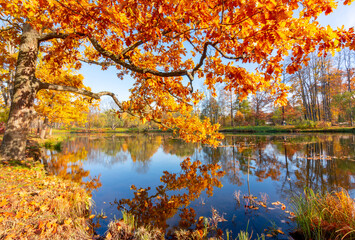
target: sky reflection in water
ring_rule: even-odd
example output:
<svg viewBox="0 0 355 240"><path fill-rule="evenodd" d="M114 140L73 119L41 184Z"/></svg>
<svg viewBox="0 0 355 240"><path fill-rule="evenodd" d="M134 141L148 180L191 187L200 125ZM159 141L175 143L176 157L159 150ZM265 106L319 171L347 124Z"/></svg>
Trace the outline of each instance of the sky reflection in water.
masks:
<svg viewBox="0 0 355 240"><path fill-rule="evenodd" d="M249 221L249 230L259 234L275 224L286 233L295 227L295 223L289 219L290 215L286 211L291 211L289 202L292 196L303 192L304 186L323 191L332 191L339 187L349 190L351 196L355 198L355 135L347 134L273 135L263 136L227 135L219 147L215 149L195 144L188 144L173 138L168 134L142 134L136 135L120 134L118 135L76 135L73 140L66 142L61 153L49 152L48 164L52 173L81 183L92 193L95 204L93 211L99 213L103 211L109 218L99 220L101 226L96 231L102 235L107 229L108 221L121 216L117 204L121 199L121 206L141 215L138 219L141 223L147 223L170 230L180 227L187 227L201 216L211 217L212 207L216 209L227 221L218 224L223 231L230 229L235 234L241 230L245 230ZM264 199L267 195L267 209L255 203ZM285 212L280 205L271 205L277 201L284 203L286 207ZM240 204L236 201L234 194L240 192ZM134 199L134 189L130 189L133 184L139 193ZM287 236L279 236L279 239L287 239ZM254 196L258 199L248 198L244 196ZM249 209L255 205L259 210ZM155 188L161 185L158 192ZM224 171L224 176L220 171Z"/></svg>

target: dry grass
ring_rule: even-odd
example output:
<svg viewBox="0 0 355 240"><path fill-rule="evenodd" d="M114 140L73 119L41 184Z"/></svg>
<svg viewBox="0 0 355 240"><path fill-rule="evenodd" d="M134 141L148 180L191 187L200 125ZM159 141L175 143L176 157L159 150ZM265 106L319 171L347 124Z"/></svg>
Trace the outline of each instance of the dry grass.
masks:
<svg viewBox="0 0 355 240"><path fill-rule="evenodd" d="M155 229L146 227L137 227L134 215L132 215L124 211L123 212L123 219L119 221L111 221L108 227L108 231L106 235L106 239L109 240L147 240L154 239L158 240L161 239L165 239L164 232L160 231L159 229Z"/></svg>
<svg viewBox="0 0 355 240"><path fill-rule="evenodd" d="M241 192L239 189L238 193L236 190L234 193L234 198L236 201L238 206L240 206L240 200Z"/></svg>
<svg viewBox="0 0 355 240"><path fill-rule="evenodd" d="M47 176L41 164L33 164L30 168L25 165L11 164L2 162L0 165L0 239L90 239L88 220L88 216L91 203L88 194L78 185L72 182L61 179L55 176Z"/></svg>
<svg viewBox="0 0 355 240"><path fill-rule="evenodd" d="M305 190L304 196L296 197L294 200L293 207L296 214L296 218L298 225L304 236L308 239L355 239L355 202L344 189L338 192L328 193L323 194L315 193L311 190Z"/></svg>

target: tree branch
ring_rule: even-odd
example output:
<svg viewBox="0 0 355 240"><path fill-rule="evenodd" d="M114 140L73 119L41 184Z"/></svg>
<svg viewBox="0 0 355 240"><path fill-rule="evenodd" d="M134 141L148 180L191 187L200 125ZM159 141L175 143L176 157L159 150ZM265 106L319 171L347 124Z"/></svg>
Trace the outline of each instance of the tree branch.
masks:
<svg viewBox="0 0 355 240"><path fill-rule="evenodd" d="M15 28L13 25L12 27L8 27L6 28L0 29L0 33L12 30L12 29L16 29Z"/></svg>
<svg viewBox="0 0 355 240"><path fill-rule="evenodd" d="M48 83L42 82L38 80L39 84L39 90L45 89L49 90L62 91L70 92L74 93L93 98L98 100L99 99L103 96L110 96L116 104L120 109L123 109L122 105L113 92L103 91L98 93L94 93L90 91L84 89L80 89L75 87L59 85ZM133 113L129 110L124 111L126 112L133 116L138 117L140 117Z"/></svg>
<svg viewBox="0 0 355 240"><path fill-rule="evenodd" d="M45 41L57 38L64 39L68 37L69 35L70 34L58 33L52 32L47 34L43 34L38 38L39 42Z"/></svg>
<svg viewBox="0 0 355 240"><path fill-rule="evenodd" d="M0 17L0 20L6 22L14 28L18 28L18 29L22 30L24 29L20 26L21 25L14 22L16 21L11 21L11 20ZM20 20L19 22L21 22Z"/></svg>
<svg viewBox="0 0 355 240"><path fill-rule="evenodd" d="M113 66L115 64L109 61L105 61L101 62L87 59L78 59L79 61L84 62L89 64L93 64L105 67Z"/></svg>
<svg viewBox="0 0 355 240"><path fill-rule="evenodd" d="M143 41L139 41L137 42L123 50L120 54L122 56L123 56L130 51L134 50L136 48L144 43Z"/></svg>
<svg viewBox="0 0 355 240"><path fill-rule="evenodd" d="M123 109L122 105L113 92L103 91L98 93L94 93L90 91L84 89L80 89L75 87L59 85L43 82L37 80L39 83L39 90L47 89L48 90L63 91L70 92L74 93L93 98L94 99L99 99L103 96L110 96L116 104L121 110ZM140 116L132 112L132 111L128 109L123 111L126 112L132 116L134 116L140 118ZM161 122L155 119L152 119L155 123L159 123Z"/></svg>
<svg viewBox="0 0 355 240"><path fill-rule="evenodd" d="M51 33L43 34L38 38L39 42L46 41L53 39L59 38L61 39L65 39L70 36L86 36L85 34L81 33L75 33L67 34L63 33L49 32Z"/></svg>
<svg viewBox="0 0 355 240"><path fill-rule="evenodd" d="M92 44L93 44L94 48L104 56L111 59L112 60L116 63L134 72L143 74L145 73L149 73L156 76L165 77L172 77L183 76L187 75L187 70L181 70L169 72L162 72L147 68L140 67L132 63L128 63L121 58L121 55L116 55L109 51L105 49L99 44L97 40L91 37L89 39Z"/></svg>
<svg viewBox="0 0 355 240"><path fill-rule="evenodd" d="M75 93L89 97L96 99L100 99L101 96L106 95L110 95L110 92L104 92L94 93L90 91L84 89L76 88L76 87L60 85L43 82L42 82L38 80L39 84L39 90L46 89L50 90L63 91Z"/></svg>
<svg viewBox="0 0 355 240"><path fill-rule="evenodd" d="M243 56L233 57L228 56L224 53L217 47L212 45L224 58L232 60L241 60L246 58L249 56L246 54L241 55Z"/></svg>
<svg viewBox="0 0 355 240"><path fill-rule="evenodd" d="M192 71L192 76L196 70L197 71L201 66L202 66L205 59L206 59L207 55L208 46L210 45L214 47L217 43L218 42L213 43L209 42L206 42L204 45L203 51L199 62Z"/></svg>

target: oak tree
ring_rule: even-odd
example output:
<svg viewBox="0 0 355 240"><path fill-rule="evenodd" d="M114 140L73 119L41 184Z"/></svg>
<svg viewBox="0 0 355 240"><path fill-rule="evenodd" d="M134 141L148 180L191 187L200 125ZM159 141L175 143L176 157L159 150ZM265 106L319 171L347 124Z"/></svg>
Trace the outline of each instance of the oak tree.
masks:
<svg viewBox="0 0 355 240"><path fill-rule="evenodd" d="M155 0L74 0L0 0L0 16L1 20L0 39L0 52L5 53L4 42L10 42L19 48L15 72L13 93L9 119L1 147L2 155L7 158L22 158L29 126L34 114L33 106L36 95L39 90L45 89L78 93L97 100L104 95L110 95L119 107L119 112L127 112L144 120L159 122L165 128L171 128L187 141L198 141L215 145L221 136L216 132L218 126L191 114L193 107L204 95L194 88L194 82L198 79L203 79L208 89L215 93L215 84L221 82L241 97L267 88L277 95L276 102L284 103L286 93L284 85L280 81L283 57L291 52L294 56L287 70L291 74L309 61L307 55L317 48L322 54L347 45L352 49L355 45L353 30L323 28L316 20L321 13L329 14L338 4L333 0L322 1L316 0L207 0L171 0L167 1ZM60 71L61 67L67 64L75 65L79 70L82 62L101 65L103 69L115 67L121 79L128 74L135 80L130 99L126 101L119 101L112 92L93 93L84 88L41 81L35 74L39 51L43 56L47 68L54 72ZM258 67L254 72L250 72L243 67L242 63L257 63ZM349 4L351 0L345 0L343 4Z"/></svg>

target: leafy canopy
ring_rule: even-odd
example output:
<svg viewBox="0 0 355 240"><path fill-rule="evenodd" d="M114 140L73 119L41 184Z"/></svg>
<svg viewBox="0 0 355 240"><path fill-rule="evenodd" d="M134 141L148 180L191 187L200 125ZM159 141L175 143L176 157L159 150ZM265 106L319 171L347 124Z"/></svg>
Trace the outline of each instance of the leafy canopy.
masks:
<svg viewBox="0 0 355 240"><path fill-rule="evenodd" d="M269 90L277 96L276 103L285 104L286 87L280 81L284 57L292 53L292 63L285 68L288 73L293 73L310 59L306 56L317 49L324 54L345 46L355 47L353 30L324 28L320 26L316 20L321 13L329 14L337 6L337 2L332 0L198 0L194 1L186 0L129 0L125 1L113 0L0 0L0 15L3 25L0 35L1 40L10 41L18 45L23 24L30 24L39 34L40 50L43 54L46 66L51 72L61 71L63 65L71 64L79 69L82 62L101 65L103 70L112 66L116 68L120 78L124 79L126 74L136 79L128 101L115 100L120 112L127 112L132 115L138 116L143 120L153 120L161 123L164 128L173 128L187 141L201 141L205 143L216 144L221 135L214 133L219 127L190 114L194 107L203 97L203 93L193 89L194 81L200 78L214 95L216 83L224 83L226 90L231 90L243 98L252 93L263 90ZM254 72L250 72L243 67L243 63L255 63L259 65ZM350 4L350 0L345 0L343 4Z"/></svg>

